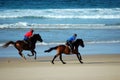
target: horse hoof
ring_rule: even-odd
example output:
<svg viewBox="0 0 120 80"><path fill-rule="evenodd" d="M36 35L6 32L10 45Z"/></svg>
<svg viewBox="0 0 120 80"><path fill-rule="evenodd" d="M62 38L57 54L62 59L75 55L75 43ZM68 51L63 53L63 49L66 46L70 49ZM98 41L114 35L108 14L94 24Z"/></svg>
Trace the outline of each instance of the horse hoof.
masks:
<svg viewBox="0 0 120 80"><path fill-rule="evenodd" d="M84 62L80 61L81 64L84 64L82 63Z"/></svg>
<svg viewBox="0 0 120 80"><path fill-rule="evenodd" d="M38 58L33 58L36 60Z"/></svg>
<svg viewBox="0 0 120 80"><path fill-rule="evenodd" d="M30 55L28 54L26 55L30 57Z"/></svg>
<svg viewBox="0 0 120 80"><path fill-rule="evenodd" d="M23 58L26 62L26 58L24 57Z"/></svg>
<svg viewBox="0 0 120 80"><path fill-rule="evenodd" d="M66 64L64 61L63 64Z"/></svg>
<svg viewBox="0 0 120 80"><path fill-rule="evenodd" d="M52 64L55 64L53 63L55 62L51 61Z"/></svg>

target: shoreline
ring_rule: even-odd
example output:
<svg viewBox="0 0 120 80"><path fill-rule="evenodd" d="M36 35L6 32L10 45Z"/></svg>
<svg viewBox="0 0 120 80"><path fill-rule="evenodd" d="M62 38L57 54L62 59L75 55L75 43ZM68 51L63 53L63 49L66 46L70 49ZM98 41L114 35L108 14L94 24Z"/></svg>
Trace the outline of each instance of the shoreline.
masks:
<svg viewBox="0 0 120 80"><path fill-rule="evenodd" d="M85 42L85 47L84 48L80 47L79 46L79 51L81 54L82 55L95 55L99 54L97 55L102 54L120 54L119 52L120 52L119 46L120 46L119 42L117 45L117 43L109 44L86 44ZM37 57L53 56L56 54L56 50L54 50L49 53L45 53L43 52L51 47L57 46L59 44L56 45L36 45L36 49L35 49L37 53ZM10 46L6 48L0 47L0 52L1 50L0 55L0 57L15 57L19 58L20 56L18 53L17 49L14 48L16 47ZM29 51L25 51L25 49L22 53L27 57L28 57L27 54L31 54L31 52Z"/></svg>

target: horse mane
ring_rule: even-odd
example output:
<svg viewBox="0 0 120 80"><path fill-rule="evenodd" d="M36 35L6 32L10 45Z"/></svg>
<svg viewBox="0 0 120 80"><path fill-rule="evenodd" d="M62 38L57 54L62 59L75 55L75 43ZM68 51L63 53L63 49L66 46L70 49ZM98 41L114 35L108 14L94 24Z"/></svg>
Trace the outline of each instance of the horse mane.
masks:
<svg viewBox="0 0 120 80"><path fill-rule="evenodd" d="M75 39L77 40L73 43L76 44L79 42L83 42L83 40L81 39Z"/></svg>
<svg viewBox="0 0 120 80"><path fill-rule="evenodd" d="M33 38L38 35L40 34L34 34L30 37Z"/></svg>
<svg viewBox="0 0 120 80"><path fill-rule="evenodd" d="M43 41L40 35L38 34L33 34L33 36L29 39L32 40L39 39L40 43L41 42Z"/></svg>
<svg viewBox="0 0 120 80"><path fill-rule="evenodd" d="M84 47L84 43L82 39L75 39L77 40L73 43L75 47L76 46L83 45Z"/></svg>
<svg viewBox="0 0 120 80"><path fill-rule="evenodd" d="M79 39L76 40L76 42L79 41L83 41L83 40L79 38Z"/></svg>
<svg viewBox="0 0 120 80"><path fill-rule="evenodd" d="M38 35L40 34L33 34L33 36L31 37Z"/></svg>

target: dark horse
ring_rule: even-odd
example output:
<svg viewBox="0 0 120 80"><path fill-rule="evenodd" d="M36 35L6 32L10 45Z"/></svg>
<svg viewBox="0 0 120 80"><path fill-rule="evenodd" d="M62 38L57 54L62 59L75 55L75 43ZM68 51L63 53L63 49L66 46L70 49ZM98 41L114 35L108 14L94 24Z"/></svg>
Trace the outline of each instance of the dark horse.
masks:
<svg viewBox="0 0 120 80"><path fill-rule="evenodd" d="M25 56L22 54L23 49L24 50L28 50L31 51L32 55L28 54L28 56L34 56L35 53L35 58L33 59L36 59L36 51L33 49L35 49L35 45L37 41L43 42L41 41L43 41L40 35L39 34L35 34L30 38L31 44L31 48L28 43L23 40L19 40L15 42L11 41L8 42L3 45L4 48L5 46L5 48L9 46L10 44L14 45L14 46L18 51L20 56L24 58L26 60Z"/></svg>
<svg viewBox="0 0 120 80"><path fill-rule="evenodd" d="M64 53L65 54L69 54L67 55L71 54L71 52L70 48L66 45L58 45L58 46L50 48L51 49L45 50L45 52L49 52L53 50L57 50L57 54L55 55L52 61L52 64L54 64L54 60L59 56L60 59L63 64L67 64L62 60L62 54ZM76 54L78 59L80 62L80 63L84 63L80 60L82 60L82 58L78 50L79 45L82 47L84 47L84 43L82 39L77 39L73 44L73 45L75 48L72 53L72 54Z"/></svg>

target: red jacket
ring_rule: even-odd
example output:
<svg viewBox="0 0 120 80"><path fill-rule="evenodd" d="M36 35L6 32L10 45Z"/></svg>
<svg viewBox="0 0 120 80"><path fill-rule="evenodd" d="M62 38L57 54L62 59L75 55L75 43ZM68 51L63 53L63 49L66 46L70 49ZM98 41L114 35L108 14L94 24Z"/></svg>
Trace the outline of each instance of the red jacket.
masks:
<svg viewBox="0 0 120 80"><path fill-rule="evenodd" d="M31 37L33 33L30 31L28 32L23 36L30 38Z"/></svg>

